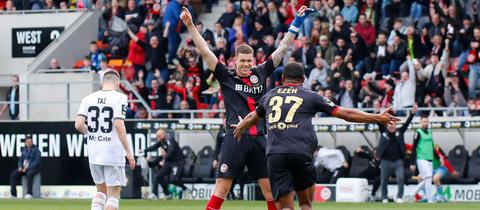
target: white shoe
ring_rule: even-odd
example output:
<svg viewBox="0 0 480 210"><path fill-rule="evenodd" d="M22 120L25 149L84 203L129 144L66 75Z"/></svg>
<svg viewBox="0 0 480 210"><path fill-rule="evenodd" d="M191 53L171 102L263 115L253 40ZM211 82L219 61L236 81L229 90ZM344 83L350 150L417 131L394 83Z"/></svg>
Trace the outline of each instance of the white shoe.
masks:
<svg viewBox="0 0 480 210"><path fill-rule="evenodd" d="M171 200L172 199L172 195L165 195L163 198L163 200Z"/></svg>
<svg viewBox="0 0 480 210"><path fill-rule="evenodd" d="M24 198L27 199L32 199L32 195L30 194L26 194Z"/></svg>
<svg viewBox="0 0 480 210"><path fill-rule="evenodd" d="M159 198L154 194L153 193L149 195L148 198L150 200L156 200Z"/></svg>
<svg viewBox="0 0 480 210"><path fill-rule="evenodd" d="M403 199L401 198L396 198L395 201L397 203L404 203Z"/></svg>
<svg viewBox="0 0 480 210"><path fill-rule="evenodd" d="M15 196L11 195L10 194L9 199L17 199L17 197Z"/></svg>
<svg viewBox="0 0 480 210"><path fill-rule="evenodd" d="M382 203L388 203L389 202L388 199L384 199L383 198Z"/></svg>

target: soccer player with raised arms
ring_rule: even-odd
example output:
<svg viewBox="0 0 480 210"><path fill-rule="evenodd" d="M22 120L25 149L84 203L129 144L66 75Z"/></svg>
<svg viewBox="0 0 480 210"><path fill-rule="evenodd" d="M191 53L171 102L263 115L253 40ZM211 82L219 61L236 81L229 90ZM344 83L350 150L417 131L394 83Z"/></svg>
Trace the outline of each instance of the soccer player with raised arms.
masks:
<svg viewBox="0 0 480 210"><path fill-rule="evenodd" d="M128 145L124 121L127 108L127 97L123 94L116 91L120 83L120 76L115 70L108 70L103 74L102 81L102 89L91 94L82 99L75 123L76 130L86 135L88 152L89 164L92 177L97 189L97 193L93 197L91 205L91 210L115 210L119 209L119 202L121 186L126 186L125 165L125 157L127 158L130 168L135 168L135 161Z"/></svg>
<svg viewBox="0 0 480 210"><path fill-rule="evenodd" d="M181 18L192 38L199 52L205 61L209 69L220 83L226 109L226 119L227 129L225 139L220 154L219 166L216 172L216 181L214 190L211 198L206 207L207 210L213 210L220 209L223 202L232 184L233 179L247 166L249 174L252 178L257 180L267 201L267 206L269 210L276 209L271 190L266 167L266 156L265 151L267 141L265 137L265 123L259 123L243 133L240 141L236 141L233 136L233 129L230 125L239 123L239 118L245 117L249 112L254 111L257 101L265 94L266 88L266 79L276 68L280 63L285 53L295 38L306 16L306 12L311 10L303 5L298 11L288 30L278 47L265 62L257 66L253 66L254 58L254 54L253 50L250 46L243 44L239 46L235 49L235 56L236 66L234 70L230 70L224 65L220 63L192 22L192 17L187 8L182 8Z"/></svg>
<svg viewBox="0 0 480 210"><path fill-rule="evenodd" d="M319 112L323 112L335 117L354 122L389 124L400 120L389 114L390 108L379 114L370 114L354 109L349 109L338 106L331 101L313 92L302 87L304 80L304 71L301 64L294 62L285 65L282 77L283 86L272 89L261 99L256 109L237 125L232 125L236 128L233 135L237 138L241 138L241 134L247 129L259 122L260 118L266 118L268 134L267 158L269 179L272 185L272 190L278 209L294 209L294 194L297 193L301 210L311 209L315 188L316 173L314 165L313 154L318 144L317 137L312 124L312 118Z"/></svg>

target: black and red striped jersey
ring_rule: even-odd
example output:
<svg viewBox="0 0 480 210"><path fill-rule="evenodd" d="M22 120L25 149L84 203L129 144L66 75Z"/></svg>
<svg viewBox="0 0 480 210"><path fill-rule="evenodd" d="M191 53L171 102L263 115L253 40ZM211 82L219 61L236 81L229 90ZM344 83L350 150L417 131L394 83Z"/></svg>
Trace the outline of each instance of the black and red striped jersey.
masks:
<svg viewBox="0 0 480 210"><path fill-rule="evenodd" d="M223 95L226 112L226 121L227 125L226 130L226 134L232 134L234 129L229 125L234 124L238 124L239 121L238 116L243 118L251 112L255 110L257 103L266 91L266 78L276 69L271 58L270 58L260 65L252 67L249 77L240 77L236 74L234 69L229 69L224 65L218 62L213 73L216 78L219 82L221 86L221 90ZM265 135L265 121L262 119L256 126L252 126L250 129L246 130L244 134L253 135Z"/></svg>

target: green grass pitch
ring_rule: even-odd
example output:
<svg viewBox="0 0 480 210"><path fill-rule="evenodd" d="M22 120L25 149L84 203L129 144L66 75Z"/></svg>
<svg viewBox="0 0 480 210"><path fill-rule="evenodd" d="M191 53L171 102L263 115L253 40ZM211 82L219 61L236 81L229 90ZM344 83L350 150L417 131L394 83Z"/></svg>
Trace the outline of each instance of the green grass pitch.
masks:
<svg viewBox="0 0 480 210"><path fill-rule="evenodd" d="M331 203L315 203L313 209L326 210L390 210L388 209L417 210L480 210L480 203L440 203L436 204L416 203L397 204L391 203L387 204L377 203ZM44 199L40 200L0 200L0 210L86 210L90 209L90 200L85 200L49 199ZM184 210L205 209L206 201L183 201L177 200L163 201L159 200L155 201L147 200L121 200L120 209L123 210ZM226 201L222 207L222 210L266 210L266 203L261 201Z"/></svg>

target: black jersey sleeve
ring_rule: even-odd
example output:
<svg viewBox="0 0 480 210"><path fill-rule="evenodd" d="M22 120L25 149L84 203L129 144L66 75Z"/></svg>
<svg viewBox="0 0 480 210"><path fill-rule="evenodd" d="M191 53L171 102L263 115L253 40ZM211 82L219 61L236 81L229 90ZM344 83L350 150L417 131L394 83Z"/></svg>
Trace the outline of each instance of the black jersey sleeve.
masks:
<svg viewBox="0 0 480 210"><path fill-rule="evenodd" d="M229 73L229 71L227 67L223 64L219 62L216 65L215 69L216 70L212 71L215 77L220 83L224 82L226 77L228 77Z"/></svg>
<svg viewBox="0 0 480 210"><path fill-rule="evenodd" d="M266 61L261 64L257 66L256 71L258 71L258 75L262 78L259 78L263 80L265 79L271 75L276 68L270 56Z"/></svg>
<svg viewBox="0 0 480 210"><path fill-rule="evenodd" d="M266 113L266 109L264 107L263 103L265 99L266 96L263 96L259 101L257 105L255 110L258 116L258 117L263 118L265 117Z"/></svg>
<svg viewBox="0 0 480 210"><path fill-rule="evenodd" d="M333 115L340 107L330 100L323 97L315 93L312 93L313 97L313 104L316 109L317 112L323 112L329 115Z"/></svg>

